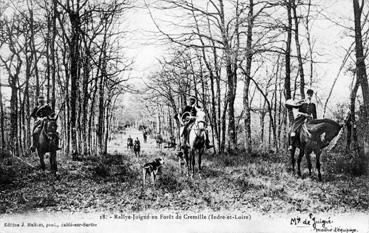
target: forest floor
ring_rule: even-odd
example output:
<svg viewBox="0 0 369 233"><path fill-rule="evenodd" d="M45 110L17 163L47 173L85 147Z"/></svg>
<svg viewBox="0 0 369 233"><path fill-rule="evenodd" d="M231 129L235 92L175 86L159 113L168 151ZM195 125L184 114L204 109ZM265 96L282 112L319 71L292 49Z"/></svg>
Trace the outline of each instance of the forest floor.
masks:
<svg viewBox="0 0 369 233"><path fill-rule="evenodd" d="M238 155L228 156L215 156L208 154L204 155L201 176L197 174L192 180L180 173L176 152L172 149L156 149L153 138L142 146L141 156L137 158L125 148L125 139L127 135L118 135L110 144L110 153L104 158L92 157L78 162L58 154L58 170L61 179L57 179L48 172L42 172L37 168L31 168L18 160L10 158L1 161L0 194L0 214L6 213L45 212L97 212L101 211L122 212L130 212L154 210L167 211L228 211L270 213L280 213L299 212L303 213L330 212L346 213L353 212L366 212L369 208L369 185L368 178L363 176L356 177L330 169L336 161L334 156L323 156L323 182L318 182L315 170L313 177L308 177L305 160L302 162L303 178L299 178L291 174L288 155L282 154L275 154L257 153L247 156ZM142 165L157 157L163 157L165 161L163 174L156 184L143 187L142 182ZM33 165L39 167L38 158L34 157L21 158ZM129 133L134 137L141 137L138 130L133 130Z"/></svg>

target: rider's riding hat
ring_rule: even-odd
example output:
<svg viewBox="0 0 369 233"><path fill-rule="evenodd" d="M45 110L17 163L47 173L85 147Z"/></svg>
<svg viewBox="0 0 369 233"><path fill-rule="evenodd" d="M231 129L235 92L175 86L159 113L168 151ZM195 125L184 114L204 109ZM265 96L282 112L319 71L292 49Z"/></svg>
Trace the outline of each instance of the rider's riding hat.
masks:
<svg viewBox="0 0 369 233"><path fill-rule="evenodd" d="M306 93L309 95L313 95L314 93L315 92L311 89L308 89Z"/></svg>

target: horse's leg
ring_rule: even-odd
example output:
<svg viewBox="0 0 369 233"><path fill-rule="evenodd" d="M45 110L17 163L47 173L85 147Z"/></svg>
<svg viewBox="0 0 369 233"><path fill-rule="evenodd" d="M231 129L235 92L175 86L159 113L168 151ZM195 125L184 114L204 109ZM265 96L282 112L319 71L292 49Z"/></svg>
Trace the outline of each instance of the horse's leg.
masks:
<svg viewBox="0 0 369 233"><path fill-rule="evenodd" d="M316 153L316 168L318 171L318 175L319 181L322 181L322 178L320 168L321 167L320 160L321 151L314 152Z"/></svg>
<svg viewBox="0 0 369 233"><path fill-rule="evenodd" d="M38 153L40 160L41 168L44 172L45 170L45 166L44 157L44 153L39 152L39 151L36 152Z"/></svg>
<svg viewBox="0 0 369 233"><path fill-rule="evenodd" d="M57 169L56 156L56 151L52 151L51 153L50 151L50 161L51 171L55 173L56 173Z"/></svg>
<svg viewBox="0 0 369 233"><path fill-rule="evenodd" d="M192 175L194 178L195 172L195 150L191 150L191 155L192 169Z"/></svg>
<svg viewBox="0 0 369 233"><path fill-rule="evenodd" d="M311 156L312 151L308 150L306 150L305 154L306 152L306 156L309 172L309 176L311 176L311 172L312 168L311 159L310 154Z"/></svg>
<svg viewBox="0 0 369 233"><path fill-rule="evenodd" d="M301 178L301 171L300 167L301 161L303 157L304 153L304 151L300 146L299 150L299 154L297 163L298 169L297 173L299 177L300 176Z"/></svg>
<svg viewBox="0 0 369 233"><path fill-rule="evenodd" d="M187 169L187 176L191 175L190 174L190 166L189 153L187 148L184 148L184 153Z"/></svg>
<svg viewBox="0 0 369 233"><path fill-rule="evenodd" d="M291 161L293 174L295 174L295 158L294 156L296 148L294 145L290 151Z"/></svg>
<svg viewBox="0 0 369 233"><path fill-rule="evenodd" d="M201 170L201 160L202 150L201 148L198 152L198 163L199 173Z"/></svg>

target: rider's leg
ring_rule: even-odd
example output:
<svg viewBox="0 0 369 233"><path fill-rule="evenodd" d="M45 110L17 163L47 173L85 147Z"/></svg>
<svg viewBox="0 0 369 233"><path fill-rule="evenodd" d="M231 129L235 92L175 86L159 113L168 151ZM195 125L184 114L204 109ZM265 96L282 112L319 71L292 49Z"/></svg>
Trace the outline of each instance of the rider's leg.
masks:
<svg viewBox="0 0 369 233"><path fill-rule="evenodd" d="M32 139L30 150L33 152L35 151L38 138L38 134L40 130L40 124L39 122L35 122L35 124L33 128Z"/></svg>
<svg viewBox="0 0 369 233"><path fill-rule="evenodd" d="M210 144L209 135L208 134L208 130L205 130L205 144L207 149L209 149L215 146L211 145Z"/></svg>
<svg viewBox="0 0 369 233"><path fill-rule="evenodd" d="M187 131L186 128L187 125L185 125L180 128L180 132L181 144L179 148L184 148L182 147L186 146L186 136L187 138L186 131Z"/></svg>

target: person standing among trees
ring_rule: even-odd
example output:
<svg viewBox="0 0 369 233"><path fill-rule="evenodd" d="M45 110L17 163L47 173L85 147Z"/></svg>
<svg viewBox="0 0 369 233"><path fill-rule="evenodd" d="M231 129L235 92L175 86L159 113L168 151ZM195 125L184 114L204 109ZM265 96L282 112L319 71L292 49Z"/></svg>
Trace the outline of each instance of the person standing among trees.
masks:
<svg viewBox="0 0 369 233"><path fill-rule="evenodd" d="M298 105L298 110L296 119L295 119L293 124L292 124L290 133L289 148L287 149L291 150L293 144L296 139L296 134L298 134L305 120L315 119L317 118L316 107L315 103L312 102L312 97L314 93L313 89L308 89L306 93L307 93L307 97L299 107Z"/></svg>

